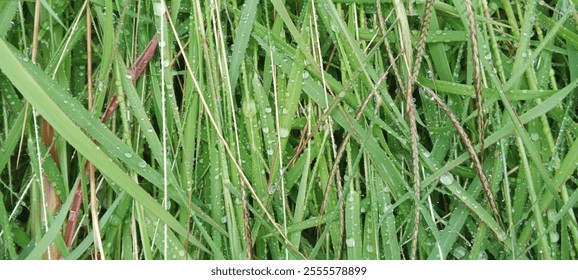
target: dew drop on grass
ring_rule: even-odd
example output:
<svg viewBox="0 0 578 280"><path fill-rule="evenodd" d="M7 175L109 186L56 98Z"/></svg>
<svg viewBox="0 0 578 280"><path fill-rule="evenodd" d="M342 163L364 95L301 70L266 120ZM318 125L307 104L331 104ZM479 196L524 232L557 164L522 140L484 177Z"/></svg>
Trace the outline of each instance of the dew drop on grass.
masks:
<svg viewBox="0 0 578 280"><path fill-rule="evenodd" d="M132 158L132 153L130 152L125 152L124 155L126 158Z"/></svg>
<svg viewBox="0 0 578 280"><path fill-rule="evenodd" d="M446 186L452 184L454 181L453 175L450 173L444 173L440 178L440 182Z"/></svg>
<svg viewBox="0 0 578 280"><path fill-rule="evenodd" d="M112 215L110 219L110 221L111 225L116 226L120 225L120 218L116 215Z"/></svg>
<svg viewBox="0 0 578 280"><path fill-rule="evenodd" d="M266 113L271 113L272 111L273 110L269 107L265 108L265 110Z"/></svg>
<svg viewBox="0 0 578 280"><path fill-rule="evenodd" d="M302 74L302 78L305 79L309 78L309 73L306 71L305 70Z"/></svg>
<svg viewBox="0 0 578 280"><path fill-rule="evenodd" d="M279 135L281 138L285 138L289 136L289 130L286 128L280 128Z"/></svg>
<svg viewBox="0 0 578 280"><path fill-rule="evenodd" d="M374 247L371 245L367 245L366 250L368 250L366 251L370 253L374 252Z"/></svg>
<svg viewBox="0 0 578 280"><path fill-rule="evenodd" d="M392 207L390 205L386 203L384 206L384 215L386 212L387 214L390 209Z"/></svg>
<svg viewBox="0 0 578 280"><path fill-rule="evenodd" d="M556 220L556 211L552 209L549 209L547 212L547 216L549 221L553 221L552 222Z"/></svg>
<svg viewBox="0 0 578 280"><path fill-rule="evenodd" d="M269 189L269 193L270 195L274 194L277 188L277 185L276 184L272 184Z"/></svg>
<svg viewBox="0 0 578 280"><path fill-rule="evenodd" d="M178 254L180 257L184 257L185 255L185 251L184 250L180 250L179 249Z"/></svg>
<svg viewBox="0 0 578 280"><path fill-rule="evenodd" d="M350 247L351 248L355 246L355 239L351 238L347 238L349 239L346 239L346 243L347 247Z"/></svg>
<svg viewBox="0 0 578 280"><path fill-rule="evenodd" d="M139 167L142 168L146 167L146 162L143 160L141 160L138 164Z"/></svg>
<svg viewBox="0 0 578 280"><path fill-rule="evenodd" d="M555 243L559 241L559 234L556 232L551 232L550 234L550 238L551 242Z"/></svg>
<svg viewBox="0 0 578 280"><path fill-rule="evenodd" d="M354 195L355 197L355 191L354 193L353 191L349 193L348 197L348 201L353 202L355 198Z"/></svg>
<svg viewBox="0 0 578 280"><path fill-rule="evenodd" d="M463 247L459 246L460 247L455 248L453 252L453 254L457 259L461 259L466 255L466 251Z"/></svg>
<svg viewBox="0 0 578 280"><path fill-rule="evenodd" d="M532 133L531 136L531 140L535 142L539 140L540 136L536 133Z"/></svg>

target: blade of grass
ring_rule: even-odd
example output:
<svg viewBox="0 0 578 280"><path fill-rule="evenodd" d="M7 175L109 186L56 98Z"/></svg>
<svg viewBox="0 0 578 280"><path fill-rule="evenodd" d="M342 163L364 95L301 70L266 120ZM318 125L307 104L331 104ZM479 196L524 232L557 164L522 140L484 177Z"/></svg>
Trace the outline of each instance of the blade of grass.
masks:
<svg viewBox="0 0 578 280"><path fill-rule="evenodd" d="M85 116L89 113L74 100L61 99L61 102L54 102L61 97L63 90L35 66L22 60L16 53L17 52L4 41L0 39L0 52L2 56L0 67L14 84L27 99L55 128L66 140L97 167L105 176L114 181L129 194L174 230L182 236L186 236L186 229L171 215L167 212L145 191L140 187L115 164L110 157L100 150L80 129L65 112L79 112ZM191 242L202 249L207 250L199 241L191 238ZM133 153L125 152L125 158L133 158ZM100 123L96 120L91 121L95 123ZM6 71L9 66L10 72Z"/></svg>

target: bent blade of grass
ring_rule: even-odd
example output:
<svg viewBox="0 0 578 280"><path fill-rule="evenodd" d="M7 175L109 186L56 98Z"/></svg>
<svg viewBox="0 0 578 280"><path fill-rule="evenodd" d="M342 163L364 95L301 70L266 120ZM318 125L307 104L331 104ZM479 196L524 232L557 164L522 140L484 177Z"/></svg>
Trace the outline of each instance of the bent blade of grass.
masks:
<svg viewBox="0 0 578 280"><path fill-rule="evenodd" d="M177 220L160 205L116 164L112 160L112 158L99 149L87 135L82 132L80 127L72 120L70 114L76 117L88 116L88 112L77 101L72 98L65 99L62 95L63 89L46 75L41 69L27 61L23 61L22 56L12 47L0 38L0 68L20 91L23 95L55 129L65 139L100 170L102 174L116 183L131 196L157 217L182 236L188 236L187 231ZM196 239L189 237L192 244L207 252L209 251ZM126 151L125 158L138 158L134 153ZM90 131L94 126L89 125L84 128ZM90 118L93 123L100 124L98 120ZM118 139L115 135L111 135L113 139ZM138 167L137 161L134 166ZM136 170L141 168L133 168Z"/></svg>

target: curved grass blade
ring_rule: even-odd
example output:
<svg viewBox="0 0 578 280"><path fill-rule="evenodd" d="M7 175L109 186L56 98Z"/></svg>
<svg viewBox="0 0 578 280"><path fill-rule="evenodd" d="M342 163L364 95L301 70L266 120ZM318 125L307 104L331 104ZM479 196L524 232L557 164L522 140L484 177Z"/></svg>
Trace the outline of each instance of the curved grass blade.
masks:
<svg viewBox="0 0 578 280"><path fill-rule="evenodd" d="M24 57L20 56L16 50L2 39L0 39L0 68L20 91L23 95L55 129L65 139L80 153L96 166L102 174L114 182L148 210L182 236L187 236L187 230L153 198L144 190L117 165L110 156L101 151L73 120L79 121L79 118L87 117L89 113L75 100L62 95L63 89L53 81L38 67L26 61ZM107 129L100 124L99 120L88 117L83 128L88 132L95 132L99 139L113 145L122 142ZM125 157L134 170L138 170L148 177L155 170L149 169L144 173L145 168L139 168L141 159L128 149L125 149ZM198 240L190 237L191 244L197 246L203 250L209 252ZM119 150L121 145L114 147ZM100 130L95 129L98 125ZM134 158L139 158L135 162Z"/></svg>

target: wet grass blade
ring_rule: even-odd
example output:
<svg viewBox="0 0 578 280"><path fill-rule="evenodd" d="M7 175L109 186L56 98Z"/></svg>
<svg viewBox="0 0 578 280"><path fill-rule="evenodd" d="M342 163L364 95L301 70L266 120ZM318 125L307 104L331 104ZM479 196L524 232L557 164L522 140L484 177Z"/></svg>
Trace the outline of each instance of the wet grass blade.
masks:
<svg viewBox="0 0 578 280"><path fill-rule="evenodd" d="M82 132L83 129L92 130L89 126L81 128L73 121L75 117L67 115L76 112L87 116L88 112L75 100L67 99L63 94L63 89L50 79L37 67L28 62L3 40L0 39L0 52L2 56L0 67L12 82L45 119L51 123L57 132L97 167L100 172L108 178L116 183L131 196L182 236L187 236L186 229L145 191L132 180L111 158L98 148L88 136ZM207 250L198 240L192 239L192 244ZM130 159L134 154L125 149L125 157ZM133 168L137 170L140 160L134 163ZM101 124L98 120L93 119L92 123ZM116 149L120 149L117 145Z"/></svg>

